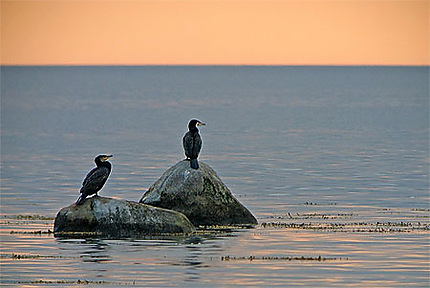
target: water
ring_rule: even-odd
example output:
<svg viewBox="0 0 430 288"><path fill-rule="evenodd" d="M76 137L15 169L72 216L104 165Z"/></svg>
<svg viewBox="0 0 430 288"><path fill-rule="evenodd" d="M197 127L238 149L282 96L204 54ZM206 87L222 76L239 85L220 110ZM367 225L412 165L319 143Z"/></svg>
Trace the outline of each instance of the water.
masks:
<svg viewBox="0 0 430 288"><path fill-rule="evenodd" d="M185 287L218 286L345 286L427 287L429 277L429 67L1 67L1 285L34 286L77 286L83 284L110 286L176 286ZM184 158L181 141L190 118L197 118L207 123L201 130L203 145L200 159L213 167L238 199L253 212L260 224L256 229L237 230L202 234L197 236L156 239L55 239L50 232L57 210L76 201L81 181L93 165L93 158L100 153L114 154L112 175L100 195L137 201L151 184L168 168Z"/></svg>

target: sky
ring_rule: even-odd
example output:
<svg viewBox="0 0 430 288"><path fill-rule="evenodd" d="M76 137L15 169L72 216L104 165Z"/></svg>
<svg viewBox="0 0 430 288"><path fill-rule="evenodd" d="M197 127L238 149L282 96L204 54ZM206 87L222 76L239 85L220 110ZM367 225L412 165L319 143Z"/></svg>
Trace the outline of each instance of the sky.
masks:
<svg viewBox="0 0 430 288"><path fill-rule="evenodd" d="M1 0L1 65L8 65L429 65L429 0L338 0L223 0L136 0L132 1L110 0L77 1L61 0Z"/></svg>

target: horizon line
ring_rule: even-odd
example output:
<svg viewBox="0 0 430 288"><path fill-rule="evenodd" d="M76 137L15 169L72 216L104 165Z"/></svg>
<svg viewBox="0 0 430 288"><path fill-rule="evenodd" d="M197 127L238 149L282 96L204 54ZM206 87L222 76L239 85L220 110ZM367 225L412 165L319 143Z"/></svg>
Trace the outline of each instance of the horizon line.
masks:
<svg viewBox="0 0 430 288"><path fill-rule="evenodd" d="M0 64L0 67L430 67L430 64Z"/></svg>

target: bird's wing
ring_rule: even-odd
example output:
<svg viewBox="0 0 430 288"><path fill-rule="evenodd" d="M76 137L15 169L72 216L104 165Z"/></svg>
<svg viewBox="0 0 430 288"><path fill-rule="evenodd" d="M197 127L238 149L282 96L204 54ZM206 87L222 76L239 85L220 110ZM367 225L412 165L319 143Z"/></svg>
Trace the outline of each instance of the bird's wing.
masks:
<svg viewBox="0 0 430 288"><path fill-rule="evenodd" d="M183 140L183 146L185 153L185 154L187 157L191 157L190 152L192 151L193 147L193 137L191 133L188 132L184 135Z"/></svg>
<svg viewBox="0 0 430 288"><path fill-rule="evenodd" d="M194 154L196 158L200 152L202 145L202 140L199 134L197 132L194 136L193 155Z"/></svg>
<svg viewBox="0 0 430 288"><path fill-rule="evenodd" d="M85 188L85 190L90 190L99 189L103 186L107 179L110 173L109 169L105 167L97 167L93 169L87 174L87 175L82 184L82 188Z"/></svg>
<svg viewBox="0 0 430 288"><path fill-rule="evenodd" d="M90 182L90 178L91 180L93 176L92 175L97 172L98 167L93 168L91 171L89 171L82 183L82 186L85 186L88 182L89 180Z"/></svg>

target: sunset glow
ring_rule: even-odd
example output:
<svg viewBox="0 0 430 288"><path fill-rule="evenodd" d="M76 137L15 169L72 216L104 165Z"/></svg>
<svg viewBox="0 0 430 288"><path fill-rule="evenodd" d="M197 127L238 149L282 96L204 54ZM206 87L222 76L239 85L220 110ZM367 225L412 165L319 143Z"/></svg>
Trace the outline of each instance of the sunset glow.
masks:
<svg viewBox="0 0 430 288"><path fill-rule="evenodd" d="M206 0L184 1L48 1L1 1L1 64L6 65L222 65L429 65L429 0L385 1L352 0L348 1L288 1L237 0L229 1Z"/></svg>

